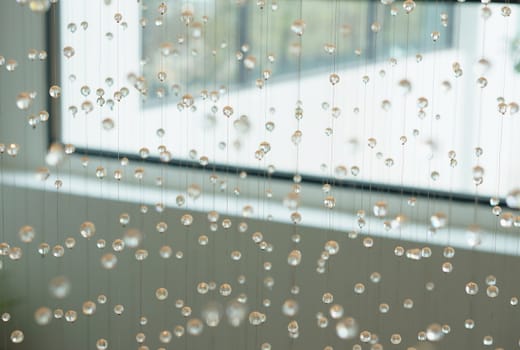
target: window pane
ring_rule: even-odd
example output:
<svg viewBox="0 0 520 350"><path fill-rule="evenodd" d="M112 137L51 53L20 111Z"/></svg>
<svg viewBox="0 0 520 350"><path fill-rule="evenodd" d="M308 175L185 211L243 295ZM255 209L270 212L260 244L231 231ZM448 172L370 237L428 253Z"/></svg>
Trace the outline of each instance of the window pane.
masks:
<svg viewBox="0 0 520 350"><path fill-rule="evenodd" d="M270 164L279 172L365 181L392 185L469 193L475 193L474 172L483 167L485 175L477 193L488 195L507 194L520 171L514 159L514 150L520 146L516 137L518 119L509 116L514 110L514 92L518 82L518 45L514 46L518 25L515 10L506 22L499 14L484 19L479 4L424 2L408 15L400 5L396 13L378 2L358 1L304 1L302 11L305 27L301 40L290 27L299 18L298 1L280 2L274 11L270 1L262 11L255 2L215 2L193 1L188 7L178 2L170 3L164 16L158 12L159 1L147 1L145 6L141 3L121 3L128 27L114 21L115 4L98 8L83 6L83 12L67 3L61 5L69 20L88 21L90 30L70 32L62 22L63 44L75 43L76 56L63 62L62 75L64 82L62 139L78 147L137 155L140 149L147 148L153 157L160 157L160 146L165 146L175 160L196 160L207 156L210 163L265 170ZM97 105L94 91L100 87L105 89L105 105ZM264 141L271 149L258 161L258 151ZM123 87L128 88L129 95L111 106ZM300 122L294 117L299 99L303 113ZM89 100L95 109L87 114L81 110ZM83 84L91 87L92 95L81 94ZM296 146L297 130L302 131L298 156ZM334 87L330 82L332 72L338 75L339 81ZM507 112L504 116L498 111L503 97ZM227 119L223 112L227 105L234 113ZM484 150L480 158L475 155L477 146ZM80 112L71 115L70 106L75 106ZM497 14L501 7L489 6Z"/></svg>

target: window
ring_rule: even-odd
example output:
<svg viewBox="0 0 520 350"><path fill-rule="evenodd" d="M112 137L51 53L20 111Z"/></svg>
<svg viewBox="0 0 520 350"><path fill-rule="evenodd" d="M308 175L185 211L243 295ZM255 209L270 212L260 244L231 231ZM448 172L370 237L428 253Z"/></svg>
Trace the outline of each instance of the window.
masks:
<svg viewBox="0 0 520 350"><path fill-rule="evenodd" d="M479 183L481 168L486 173L478 194L505 196L512 187L520 168L514 164L514 151L519 145L514 133L518 123L513 115L518 108L512 94L519 79L512 42L518 31L514 10L506 32L498 15L477 23L472 20L481 10L477 4L425 3L410 17L398 6L399 15L393 16L389 7L376 2L340 1L305 1L303 5L304 30L300 49L298 36L285 25L295 12L298 2L266 3L262 12L255 3L218 2L212 7L204 2L170 3L164 15L159 14L160 1L122 2L105 6L74 5L65 1L61 6L67 22L61 23L62 47L73 43L78 55L62 59L61 70L63 82L73 94L63 94L61 140L83 149L96 150L105 154L148 155L165 160L198 162L206 156L210 163L248 169L274 169L278 173L291 174L297 171L304 175L325 179L329 177L404 187L475 194L474 176ZM299 163L295 161L298 123L295 118L298 96L302 102L303 117L300 122ZM271 150L260 158L256 152L265 141ZM223 114L224 106L232 106L233 114L227 119ZM137 19L141 27L125 25L127 18ZM339 75L339 83L331 86L330 73ZM299 81L297 52L301 49L301 68ZM507 163L509 172L498 172L498 167ZM90 139L90 131L98 131L99 139ZM88 23L91 30L82 31L82 22ZM95 95L98 88L105 90L103 96ZM113 18L114 13L122 13L120 21ZM505 104L505 116L498 109ZM183 12L188 25L180 19ZM480 79L484 70L487 81ZM220 19L215 27L215 15ZM477 157L478 148L484 153Z"/></svg>

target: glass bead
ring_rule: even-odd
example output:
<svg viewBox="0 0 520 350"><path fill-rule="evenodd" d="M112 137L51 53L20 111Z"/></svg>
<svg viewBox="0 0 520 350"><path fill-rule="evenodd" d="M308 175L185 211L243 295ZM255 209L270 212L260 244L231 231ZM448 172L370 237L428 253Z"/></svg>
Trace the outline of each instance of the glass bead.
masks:
<svg viewBox="0 0 520 350"><path fill-rule="evenodd" d="M501 15L505 17L509 17L511 15L511 11L512 12L510 7L508 6L503 6L501 9Z"/></svg>
<svg viewBox="0 0 520 350"><path fill-rule="evenodd" d="M489 285L486 290L486 293L488 297L492 298L496 298L499 294L499 288L495 285Z"/></svg>
<svg viewBox="0 0 520 350"><path fill-rule="evenodd" d="M87 301L83 303L82 307L82 311L84 315L89 316L93 315L96 311L96 304L92 301Z"/></svg>
<svg viewBox="0 0 520 350"><path fill-rule="evenodd" d="M407 14L411 13L415 8L416 6L415 2L412 0L405 0L402 5L404 10L405 10Z"/></svg>
<svg viewBox="0 0 520 350"><path fill-rule="evenodd" d="M50 308L46 307L40 307L35 311L34 316L35 322L39 325L43 326L48 324L52 321L53 315L52 311Z"/></svg>
<svg viewBox="0 0 520 350"><path fill-rule="evenodd" d="M474 320L470 319L466 319L464 323L465 328L468 329L473 329L475 325L475 324Z"/></svg>
<svg viewBox="0 0 520 350"><path fill-rule="evenodd" d="M69 59L75 55L75 50L74 48L70 46L67 46L63 48L63 55L68 59Z"/></svg>
<svg viewBox="0 0 520 350"><path fill-rule="evenodd" d="M117 315L122 315L124 311L124 306L121 304L116 304L113 309L114 313Z"/></svg>
<svg viewBox="0 0 520 350"><path fill-rule="evenodd" d="M336 333L339 338L344 339L352 339L357 336L358 331L358 327L357 323L355 319L350 317L346 317L348 318L344 318L337 322L336 327Z"/></svg>
<svg viewBox="0 0 520 350"><path fill-rule="evenodd" d="M105 253L101 258L101 264L104 269L109 270L113 269L116 265L118 260L116 255L115 255L111 253Z"/></svg>
<svg viewBox="0 0 520 350"><path fill-rule="evenodd" d="M15 330L11 332L10 338L12 343L18 344L23 342L24 338L24 333L20 330Z"/></svg>
<svg viewBox="0 0 520 350"><path fill-rule="evenodd" d="M471 295L475 295L478 293L479 289L477 283L473 282L468 282L465 288L466 294Z"/></svg>
<svg viewBox="0 0 520 350"><path fill-rule="evenodd" d="M365 288L364 284L360 283L356 283L354 287L354 292L357 294L363 294L365 290Z"/></svg>
<svg viewBox="0 0 520 350"><path fill-rule="evenodd" d="M86 221L82 223L80 227L80 233L83 237L88 239L92 238L95 234L96 232L96 228L93 222L87 221Z"/></svg>
<svg viewBox="0 0 520 350"><path fill-rule="evenodd" d="M191 335L192 335L196 336L201 334L203 330L203 323L200 319L194 318L188 320L186 327L187 332Z"/></svg>
<svg viewBox="0 0 520 350"><path fill-rule="evenodd" d="M10 72L11 72L15 71L18 66L18 62L16 60L12 59L8 59L5 64L6 70Z"/></svg>
<svg viewBox="0 0 520 350"><path fill-rule="evenodd" d="M26 225L21 227L18 233L19 233L20 240L24 243L28 243L32 242L35 237L35 232L33 227L28 225Z"/></svg>
<svg viewBox="0 0 520 350"><path fill-rule="evenodd" d="M108 343L106 339L101 338L96 341L96 349L99 350L104 350L108 349Z"/></svg>
<svg viewBox="0 0 520 350"><path fill-rule="evenodd" d="M302 36L304 32L306 24L305 23L302 19L295 19L291 25L291 30L298 36Z"/></svg>
<svg viewBox="0 0 520 350"><path fill-rule="evenodd" d="M290 266L296 266L300 265L302 257L302 253L298 250L294 250L290 252L288 256L287 261Z"/></svg>
<svg viewBox="0 0 520 350"><path fill-rule="evenodd" d="M426 331L426 336L429 341L434 342L440 341L444 336L441 325L435 323L430 325L429 325Z"/></svg>
<svg viewBox="0 0 520 350"><path fill-rule="evenodd" d="M66 321L70 323L74 323L77 319L77 312L73 310L69 310L65 312L64 316Z"/></svg>
<svg viewBox="0 0 520 350"><path fill-rule="evenodd" d="M52 278L49 284L49 291L52 296L58 299L62 299L68 296L70 292L71 288L71 286L70 282L67 277L63 276L59 276Z"/></svg>

